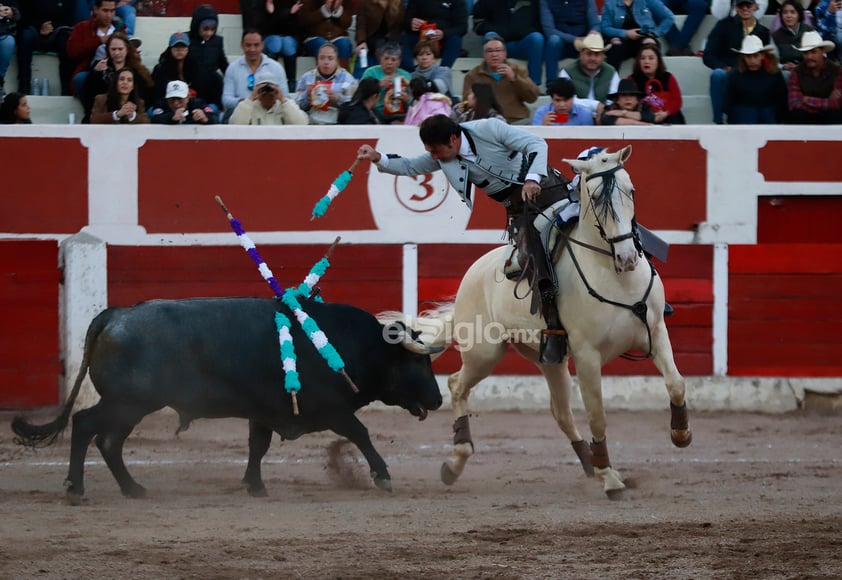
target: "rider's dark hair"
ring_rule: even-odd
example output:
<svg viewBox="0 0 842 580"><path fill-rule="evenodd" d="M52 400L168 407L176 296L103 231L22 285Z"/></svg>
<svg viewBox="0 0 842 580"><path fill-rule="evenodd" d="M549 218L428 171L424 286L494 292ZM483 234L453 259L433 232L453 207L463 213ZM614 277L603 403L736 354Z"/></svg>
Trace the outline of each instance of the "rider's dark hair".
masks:
<svg viewBox="0 0 842 580"><path fill-rule="evenodd" d="M460 136L461 130L460 125L446 115L438 114L427 118L420 124L420 138L423 144L428 146L445 145L449 145L451 141L451 136Z"/></svg>

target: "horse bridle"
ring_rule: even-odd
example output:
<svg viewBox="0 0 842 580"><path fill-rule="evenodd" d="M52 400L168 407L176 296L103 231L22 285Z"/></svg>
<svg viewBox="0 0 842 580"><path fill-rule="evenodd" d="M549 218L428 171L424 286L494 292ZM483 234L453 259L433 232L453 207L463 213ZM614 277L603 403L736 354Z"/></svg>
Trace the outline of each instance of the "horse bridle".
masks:
<svg viewBox="0 0 842 580"><path fill-rule="evenodd" d="M634 228L635 222L635 216L632 217L632 228L629 232L609 238L606 234L602 224L597 214L592 202L589 205L589 206L594 215L598 230L602 239L611 246L611 256L614 257L614 244L635 237ZM616 172L624 168L624 164L620 163L616 167L589 175L585 180L586 182L598 177L602 178L604 182L607 177L613 177ZM630 196L633 202L633 193ZM611 189L617 189L616 185ZM621 194L626 194L621 191Z"/></svg>
<svg viewBox="0 0 842 580"><path fill-rule="evenodd" d="M650 280L642 299L633 304L627 304L611 300L602 296L589 284L573 251L570 243L566 243L567 250L578 273L589 294L601 302L629 310L643 322L648 334L649 350L644 358L650 358L652 353L652 332L647 320L648 307L646 301L652 289L656 272L651 263L647 259L650 269ZM566 242L571 242L594 251L614 258L614 244L629 239L635 239L636 220L632 217L632 231L608 238L589 196L589 206L594 215L601 238L610 245L610 251L575 239L563 232L559 228L559 232ZM605 178L612 175L624 167L622 162L613 168L587 176L586 182L597 177ZM620 355L624 358L634 360L633 355ZM616 189L616 183L611 190ZM630 198L634 199L632 193Z"/></svg>

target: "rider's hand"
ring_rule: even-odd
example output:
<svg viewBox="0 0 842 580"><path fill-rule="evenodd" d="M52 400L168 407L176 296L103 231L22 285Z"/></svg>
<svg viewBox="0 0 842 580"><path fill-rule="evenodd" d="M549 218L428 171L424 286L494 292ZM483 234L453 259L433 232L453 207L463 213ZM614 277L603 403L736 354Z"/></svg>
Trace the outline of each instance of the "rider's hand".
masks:
<svg viewBox="0 0 842 580"><path fill-rule="evenodd" d="M541 192L541 185L533 180L527 180L524 184L522 190L522 199L525 201L531 201L535 199Z"/></svg>

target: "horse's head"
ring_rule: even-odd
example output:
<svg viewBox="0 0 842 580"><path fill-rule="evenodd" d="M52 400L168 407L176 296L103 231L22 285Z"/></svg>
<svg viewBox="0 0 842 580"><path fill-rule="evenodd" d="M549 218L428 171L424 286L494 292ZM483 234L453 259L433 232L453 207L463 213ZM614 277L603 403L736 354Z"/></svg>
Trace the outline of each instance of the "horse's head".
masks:
<svg viewBox="0 0 842 580"><path fill-rule="evenodd" d="M598 232L600 238L609 245L614 262L616 272L632 271L636 267L640 254L634 243L635 214L634 205L634 188L630 178L623 165L631 155L633 146L629 145L617 152L611 153L604 150L585 160L563 160L574 168L580 175L580 199L581 203L580 218L580 232Z"/></svg>

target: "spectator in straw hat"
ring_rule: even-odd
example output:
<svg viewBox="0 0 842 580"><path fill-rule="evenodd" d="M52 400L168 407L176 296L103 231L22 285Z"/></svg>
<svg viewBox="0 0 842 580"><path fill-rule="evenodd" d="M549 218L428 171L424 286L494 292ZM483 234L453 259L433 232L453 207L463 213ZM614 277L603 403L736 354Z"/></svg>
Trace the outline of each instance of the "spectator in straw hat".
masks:
<svg viewBox="0 0 842 580"><path fill-rule="evenodd" d="M600 33L590 33L582 39L577 39L574 44L579 54L579 58L561 70L559 77L571 79L576 87L577 102L589 109L594 117L598 116L609 99L608 95L617 91L620 80L616 69L605 62L605 54L611 47L605 45Z"/></svg>
<svg viewBox="0 0 842 580"><path fill-rule="evenodd" d="M779 67L774 47L770 45L764 45L758 37L750 35L744 38L740 49L734 51L739 54L737 66L728 73L723 109L729 124L775 124L783 121L786 111L786 85Z"/></svg>
<svg viewBox="0 0 842 580"><path fill-rule="evenodd" d="M842 67L827 58L827 53L835 48L835 43L822 39L818 31L805 32L798 50L804 54L804 61L791 71L788 81L788 94L789 122L799 124L835 124L842 123Z"/></svg>

